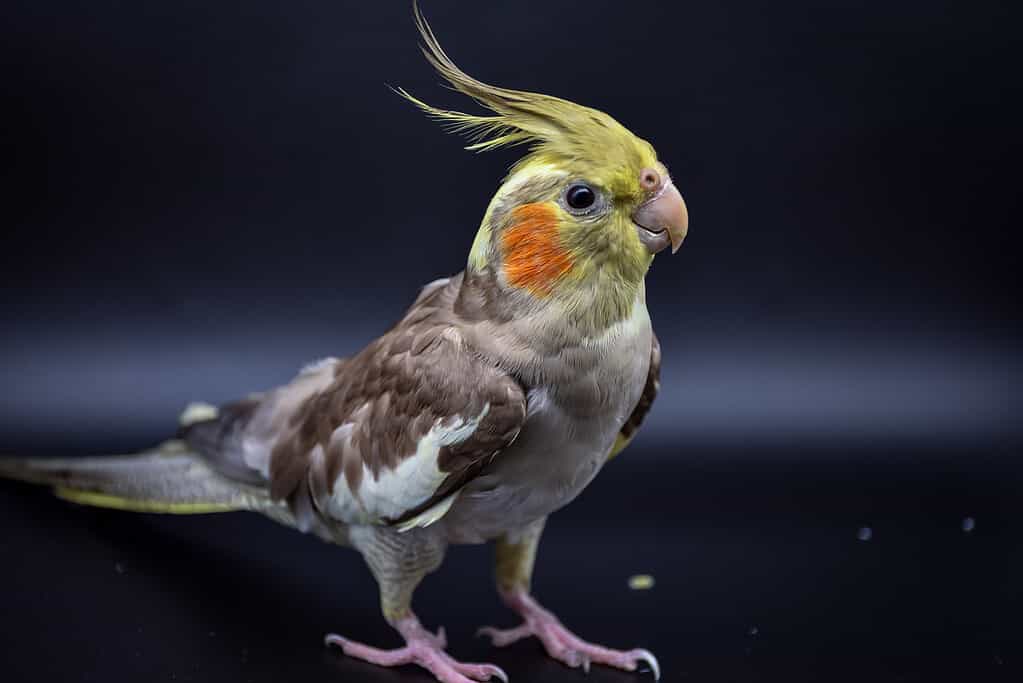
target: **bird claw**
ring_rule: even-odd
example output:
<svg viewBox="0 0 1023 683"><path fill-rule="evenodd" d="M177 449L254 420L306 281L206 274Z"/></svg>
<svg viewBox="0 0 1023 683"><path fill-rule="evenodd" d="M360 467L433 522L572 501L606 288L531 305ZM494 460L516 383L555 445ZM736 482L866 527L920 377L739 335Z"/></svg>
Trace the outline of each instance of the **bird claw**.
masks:
<svg viewBox="0 0 1023 683"><path fill-rule="evenodd" d="M388 667L409 664L416 664L428 670L442 683L471 683L496 679L508 683L509 678L501 668L491 664L464 663L456 660L444 651L447 642L445 630L441 628L434 634L421 627L418 622L410 619L396 625L406 640L405 647L389 650L377 649L334 634L328 634L325 638L325 644L338 646L348 656L381 666Z"/></svg>
<svg viewBox="0 0 1023 683"><path fill-rule="evenodd" d="M509 677L501 668L494 665L485 664L483 665L469 665L472 666L479 666L489 674L486 678L480 679L485 681L490 679L492 677L497 678L503 682L501 683L509 683Z"/></svg>
<svg viewBox="0 0 1023 683"><path fill-rule="evenodd" d="M661 670L657 659L649 650L641 649L622 651L607 648L584 641L566 628L548 611L541 607L527 595L512 596L510 605L524 617L524 623L511 629L499 629L488 626L477 630L477 636L488 636L495 647L503 647L529 636L535 636L540 640L549 656L572 668L580 668L588 674L592 664L606 665L628 671L636 671L640 663L647 664L656 681L660 679Z"/></svg>
<svg viewBox="0 0 1023 683"><path fill-rule="evenodd" d="M654 677L655 681L659 681L661 672L658 660L653 653L645 649L637 649L630 652L636 661L642 661L647 664Z"/></svg>

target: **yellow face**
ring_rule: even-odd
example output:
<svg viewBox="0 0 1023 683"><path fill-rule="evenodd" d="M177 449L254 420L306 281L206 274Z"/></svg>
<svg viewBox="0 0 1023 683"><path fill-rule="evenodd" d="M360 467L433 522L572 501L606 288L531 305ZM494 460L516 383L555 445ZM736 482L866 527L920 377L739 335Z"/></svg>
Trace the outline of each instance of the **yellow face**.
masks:
<svg viewBox="0 0 1023 683"><path fill-rule="evenodd" d="M672 242L672 229L664 225L652 229L645 219L651 203L660 201L671 181L664 165L657 161L651 147L645 143L630 164L602 164L578 160L566 161L551 154L535 153L519 163L492 201L470 257L470 266L480 268L487 264L500 268L506 284L524 289L543 299L557 292L568 293L601 279L614 285L638 287L655 253Z"/></svg>

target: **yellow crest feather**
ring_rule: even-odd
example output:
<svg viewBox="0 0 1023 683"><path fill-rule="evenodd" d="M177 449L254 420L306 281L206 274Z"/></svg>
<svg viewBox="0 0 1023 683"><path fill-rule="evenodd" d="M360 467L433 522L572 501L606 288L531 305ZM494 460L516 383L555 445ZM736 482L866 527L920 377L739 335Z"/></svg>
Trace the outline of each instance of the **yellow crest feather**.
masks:
<svg viewBox="0 0 1023 683"><path fill-rule="evenodd" d="M574 160L590 158L597 149L602 160L614 165L638 168L652 164L657 159L652 147L605 113L556 97L494 86L481 82L462 71L444 51L419 8L417 2L412 2L416 25L423 40L421 48L427 60L454 89L468 96L490 111L494 115L477 115L431 106L400 88L397 92L432 117L442 122L450 130L466 136L471 143L465 148L474 151L485 151L497 148L527 143L532 145L531 153L521 164L540 157Z"/></svg>

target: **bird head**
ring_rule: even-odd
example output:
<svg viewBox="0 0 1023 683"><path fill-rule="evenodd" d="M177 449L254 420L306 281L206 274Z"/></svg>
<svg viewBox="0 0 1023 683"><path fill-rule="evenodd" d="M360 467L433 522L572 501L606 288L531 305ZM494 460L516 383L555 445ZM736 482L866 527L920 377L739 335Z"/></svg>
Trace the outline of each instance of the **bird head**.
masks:
<svg viewBox="0 0 1023 683"><path fill-rule="evenodd" d="M435 119L469 138L468 150L483 151L511 145L527 145L530 151L514 165L490 203L472 247L467 269L470 273L492 270L501 289L519 291L536 300L593 301L582 293L597 294L597 303L622 304L605 306L609 312L630 307L655 254L670 246L676 252L688 231L687 206L653 147L604 112L551 96L488 85L466 74L447 56L415 3L414 12L426 58L452 87L488 109L490 114L478 115L432 107L401 89L397 91Z"/></svg>

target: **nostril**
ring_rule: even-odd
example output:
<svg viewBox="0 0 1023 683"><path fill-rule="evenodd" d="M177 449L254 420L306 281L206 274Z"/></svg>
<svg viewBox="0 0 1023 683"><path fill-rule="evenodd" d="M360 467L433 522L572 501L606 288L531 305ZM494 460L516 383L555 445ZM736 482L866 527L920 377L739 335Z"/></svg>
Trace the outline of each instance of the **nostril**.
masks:
<svg viewBox="0 0 1023 683"><path fill-rule="evenodd" d="M654 169L649 169L642 170L640 179L642 187L649 192L656 189L660 186L660 177Z"/></svg>

